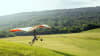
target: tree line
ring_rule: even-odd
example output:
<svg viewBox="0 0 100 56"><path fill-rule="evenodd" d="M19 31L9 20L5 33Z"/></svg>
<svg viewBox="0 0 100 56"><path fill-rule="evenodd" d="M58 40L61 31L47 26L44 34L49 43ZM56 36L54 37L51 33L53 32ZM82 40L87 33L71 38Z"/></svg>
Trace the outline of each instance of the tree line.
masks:
<svg viewBox="0 0 100 56"><path fill-rule="evenodd" d="M1 26L4 28L10 29L15 28L26 27L35 25L46 24L50 25L50 26L53 28L49 30L47 29L39 29L37 30L38 34L51 34L66 33L75 33L88 30L98 28L100 27L100 7L92 7L88 8L83 8L73 9L69 9L53 10L48 11L34 12L23 13L15 14L18 16L14 17L14 16L15 15L9 16L17 19L22 19L23 21L12 22L8 24ZM15 34L19 36L19 35L22 36L27 35L31 35L34 33L30 32L15 32L17 33L13 33Z"/></svg>
<svg viewBox="0 0 100 56"><path fill-rule="evenodd" d="M0 38L12 37L15 37L17 35L8 31L0 31Z"/></svg>

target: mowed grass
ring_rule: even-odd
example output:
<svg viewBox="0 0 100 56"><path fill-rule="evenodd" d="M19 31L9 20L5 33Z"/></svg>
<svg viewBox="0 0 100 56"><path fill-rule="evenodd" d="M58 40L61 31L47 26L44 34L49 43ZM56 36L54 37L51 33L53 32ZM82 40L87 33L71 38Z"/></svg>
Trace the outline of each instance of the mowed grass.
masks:
<svg viewBox="0 0 100 56"><path fill-rule="evenodd" d="M38 40L38 41L35 42L35 44L31 47L31 46L29 46L28 42L30 42L32 40L33 37L32 36L17 36L17 37L11 37L11 38L3 38L3 39L0 39L0 41L6 41L9 42L10 41L10 43L14 42L13 43L16 43L15 45L9 44L8 43L7 44L3 44L2 42L0 42L0 44L2 43L3 45L7 47L11 47L11 46L14 46L14 48L10 48L12 50L14 49L17 53L23 54L23 55L29 55L30 54L30 55L34 55L34 52L37 53L37 55L34 56L39 56L38 54L38 52L42 53L42 55L39 55L41 56L44 55L44 56L59 56L60 55L60 56L100 56L100 29L98 28L98 29L93 29L93 30L85 31L85 32L81 32L81 33L70 33L70 34L54 34L54 35L40 35L40 37L44 39L44 41L42 42ZM51 55L47 55L49 52L45 52L47 49L48 51L52 52L50 53ZM0 47L2 47L3 49L6 49L4 50L5 51L7 48L4 47L2 47L2 45L0 45ZM43 53L41 51L42 48L44 52ZM25 50L25 51L22 51L20 50L22 48L22 50ZM18 44L18 46L16 47L16 44ZM29 52L27 53L27 50L29 50ZM16 50L18 50L18 52ZM29 48L29 49L26 48ZM36 49L36 50L33 49ZM10 51L8 52L9 53ZM24 47L24 46L26 46ZM23 49L23 48L25 48ZM37 50L37 52L36 51ZM27 47L26 47L27 46ZM9 48L8 48L9 49ZM15 48L15 49L14 48ZM45 49L46 48L46 49ZM49 50L48 49L49 49ZM26 51L26 52L25 51ZM12 52L11 52L12 53ZM33 53L32 52L33 52ZM15 54L15 53L14 54ZM58 55L57 55L58 54Z"/></svg>
<svg viewBox="0 0 100 56"><path fill-rule="evenodd" d="M0 40L0 56L65 56L65 55L64 53L52 50L50 50L48 49L35 46L30 46L25 44L19 43L8 41L4 41ZM66 53L67 56L71 56L73 55L67 54Z"/></svg>

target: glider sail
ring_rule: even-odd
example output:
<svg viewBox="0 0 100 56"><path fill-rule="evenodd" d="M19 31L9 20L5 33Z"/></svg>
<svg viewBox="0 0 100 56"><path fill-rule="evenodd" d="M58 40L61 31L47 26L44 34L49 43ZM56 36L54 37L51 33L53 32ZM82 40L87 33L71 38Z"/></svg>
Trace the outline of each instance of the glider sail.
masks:
<svg viewBox="0 0 100 56"><path fill-rule="evenodd" d="M50 26L46 25L38 25L31 27L19 28L15 28L10 30L10 32L11 32L24 31L29 32L34 30L38 28L50 28Z"/></svg>
<svg viewBox="0 0 100 56"><path fill-rule="evenodd" d="M33 28L31 27L27 27L25 28L19 28L11 29L10 32L22 31L26 31L27 32Z"/></svg>

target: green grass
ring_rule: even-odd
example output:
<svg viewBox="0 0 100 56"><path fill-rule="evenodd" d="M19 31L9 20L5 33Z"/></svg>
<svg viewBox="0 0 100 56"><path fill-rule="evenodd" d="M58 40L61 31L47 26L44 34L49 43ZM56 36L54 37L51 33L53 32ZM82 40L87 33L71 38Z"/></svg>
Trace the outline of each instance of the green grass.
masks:
<svg viewBox="0 0 100 56"><path fill-rule="evenodd" d="M15 56L13 55L18 56L32 56L30 55L37 56L100 56L100 28L96 29L95 29L79 33L66 34L62 34L46 35L41 35L40 37L44 39L44 41L43 42L39 41L36 41L34 45L32 47L27 43L31 41L33 37L31 36L19 36L12 38L14 37L8 38L6 38L0 39L0 53L3 55L0 55L1 56L8 56L6 55Z"/></svg>
<svg viewBox="0 0 100 56"><path fill-rule="evenodd" d="M64 55L69 56L73 56L69 54L64 54L64 53L52 50L50 50L48 49L35 46L30 46L25 44L19 43L8 41L2 41L1 39L0 44L0 56L66 56Z"/></svg>

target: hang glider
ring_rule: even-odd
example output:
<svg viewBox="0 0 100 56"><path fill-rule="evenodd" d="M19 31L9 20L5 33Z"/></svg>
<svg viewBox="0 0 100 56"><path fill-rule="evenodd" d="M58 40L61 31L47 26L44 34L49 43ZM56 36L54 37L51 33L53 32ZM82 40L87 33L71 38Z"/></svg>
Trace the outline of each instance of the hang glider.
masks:
<svg viewBox="0 0 100 56"><path fill-rule="evenodd" d="M37 38L37 36L36 29L41 28L46 28L50 29L51 27L47 25L43 24L44 25L38 25L31 27L19 28L15 28L10 30L10 32L15 32L20 31L24 31L28 32L33 31L33 35L35 37L31 40L33 41L28 43L31 45L32 47L32 45L35 41Z"/></svg>
<svg viewBox="0 0 100 56"><path fill-rule="evenodd" d="M20 31L24 31L28 32L33 31L39 28L50 28L50 26L46 25L38 25L31 27L19 28L15 28L10 30L10 32L15 32Z"/></svg>

